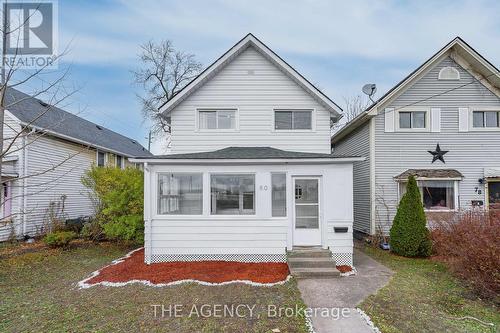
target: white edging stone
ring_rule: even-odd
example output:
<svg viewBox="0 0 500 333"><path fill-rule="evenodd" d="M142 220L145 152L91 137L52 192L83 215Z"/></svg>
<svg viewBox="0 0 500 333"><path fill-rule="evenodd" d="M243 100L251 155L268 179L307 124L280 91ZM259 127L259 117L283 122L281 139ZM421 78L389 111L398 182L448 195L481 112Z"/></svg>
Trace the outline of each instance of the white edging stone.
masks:
<svg viewBox="0 0 500 333"><path fill-rule="evenodd" d="M359 308L356 308L356 310L361 316L365 321L370 328L376 333L381 333L381 332L375 325L371 320L371 319L364 311Z"/></svg>

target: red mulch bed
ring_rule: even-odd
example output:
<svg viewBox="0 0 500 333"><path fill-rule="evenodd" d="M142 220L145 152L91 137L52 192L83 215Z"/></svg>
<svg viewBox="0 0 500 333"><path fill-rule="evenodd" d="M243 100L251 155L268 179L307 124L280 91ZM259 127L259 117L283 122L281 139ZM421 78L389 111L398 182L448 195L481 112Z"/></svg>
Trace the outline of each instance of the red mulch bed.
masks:
<svg viewBox="0 0 500 333"><path fill-rule="evenodd" d="M125 282L133 280L146 280L155 284L171 282L190 279L213 283L218 283L236 280L247 280L259 283L275 283L285 280L289 274L287 263L247 263L237 262L215 261L183 262L175 262L155 263L148 266L144 262L144 248L137 251L120 263L103 268L99 274L86 282L88 284L94 284L100 282Z"/></svg>
<svg viewBox="0 0 500 333"><path fill-rule="evenodd" d="M340 266L336 266L337 270L338 270L342 273L346 273L352 271L352 267L347 265L338 265Z"/></svg>

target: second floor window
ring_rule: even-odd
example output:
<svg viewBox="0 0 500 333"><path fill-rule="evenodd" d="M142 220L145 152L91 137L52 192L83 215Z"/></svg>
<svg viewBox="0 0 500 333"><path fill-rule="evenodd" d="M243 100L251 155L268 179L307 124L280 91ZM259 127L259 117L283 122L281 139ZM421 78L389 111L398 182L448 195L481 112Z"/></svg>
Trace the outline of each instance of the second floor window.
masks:
<svg viewBox="0 0 500 333"><path fill-rule="evenodd" d="M215 130L219 129L224 130L236 129L236 109L204 109L198 111L198 117L199 129L207 130L205 129Z"/></svg>
<svg viewBox="0 0 500 333"><path fill-rule="evenodd" d="M426 112L424 111L413 111L411 112L399 112L399 128L402 129L425 129L427 125L426 122Z"/></svg>
<svg viewBox="0 0 500 333"><path fill-rule="evenodd" d="M274 110L275 126L275 130L312 130L312 110Z"/></svg>
<svg viewBox="0 0 500 333"><path fill-rule="evenodd" d="M500 126L500 111L473 111L473 127L476 128L499 128Z"/></svg>

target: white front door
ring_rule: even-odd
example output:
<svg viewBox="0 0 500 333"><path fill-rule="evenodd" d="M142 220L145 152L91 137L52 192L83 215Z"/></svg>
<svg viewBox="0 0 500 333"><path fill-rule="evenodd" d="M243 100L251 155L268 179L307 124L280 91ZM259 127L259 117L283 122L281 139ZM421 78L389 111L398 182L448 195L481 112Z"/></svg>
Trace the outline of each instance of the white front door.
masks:
<svg viewBox="0 0 500 333"><path fill-rule="evenodd" d="M294 197L294 221L293 244L299 246L317 246L321 245L320 215L320 178L316 177L297 177L293 179Z"/></svg>

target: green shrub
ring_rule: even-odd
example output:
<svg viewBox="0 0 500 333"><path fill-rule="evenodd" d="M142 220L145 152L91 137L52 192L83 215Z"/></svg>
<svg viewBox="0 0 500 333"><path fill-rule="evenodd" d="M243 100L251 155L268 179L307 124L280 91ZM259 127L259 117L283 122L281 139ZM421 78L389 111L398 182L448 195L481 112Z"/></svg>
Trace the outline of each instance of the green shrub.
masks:
<svg viewBox="0 0 500 333"><path fill-rule="evenodd" d="M401 200L390 231L390 243L391 251L402 256L413 257L428 257L431 253L431 242L429 232L426 226L426 217L424 211L420 193L415 178L411 175L408 180L407 190Z"/></svg>
<svg viewBox="0 0 500 333"><path fill-rule="evenodd" d="M82 183L92 191L93 195L98 203L98 210L96 218L104 233L107 238L113 240L130 241L136 243L142 243L144 238L143 205L143 171L133 168L120 169L113 167L98 167L94 166L86 172L82 179Z"/></svg>
<svg viewBox="0 0 500 333"><path fill-rule="evenodd" d="M54 248L59 247L67 247L71 241L77 238L77 234L75 232L71 231L56 231L46 235L43 239L43 242L47 245Z"/></svg>
<svg viewBox="0 0 500 333"><path fill-rule="evenodd" d="M92 241L97 242L104 240L106 238L104 232L103 228L100 223L100 219L96 218L92 218L89 222L84 223L81 231L80 232L80 237L84 239Z"/></svg>

